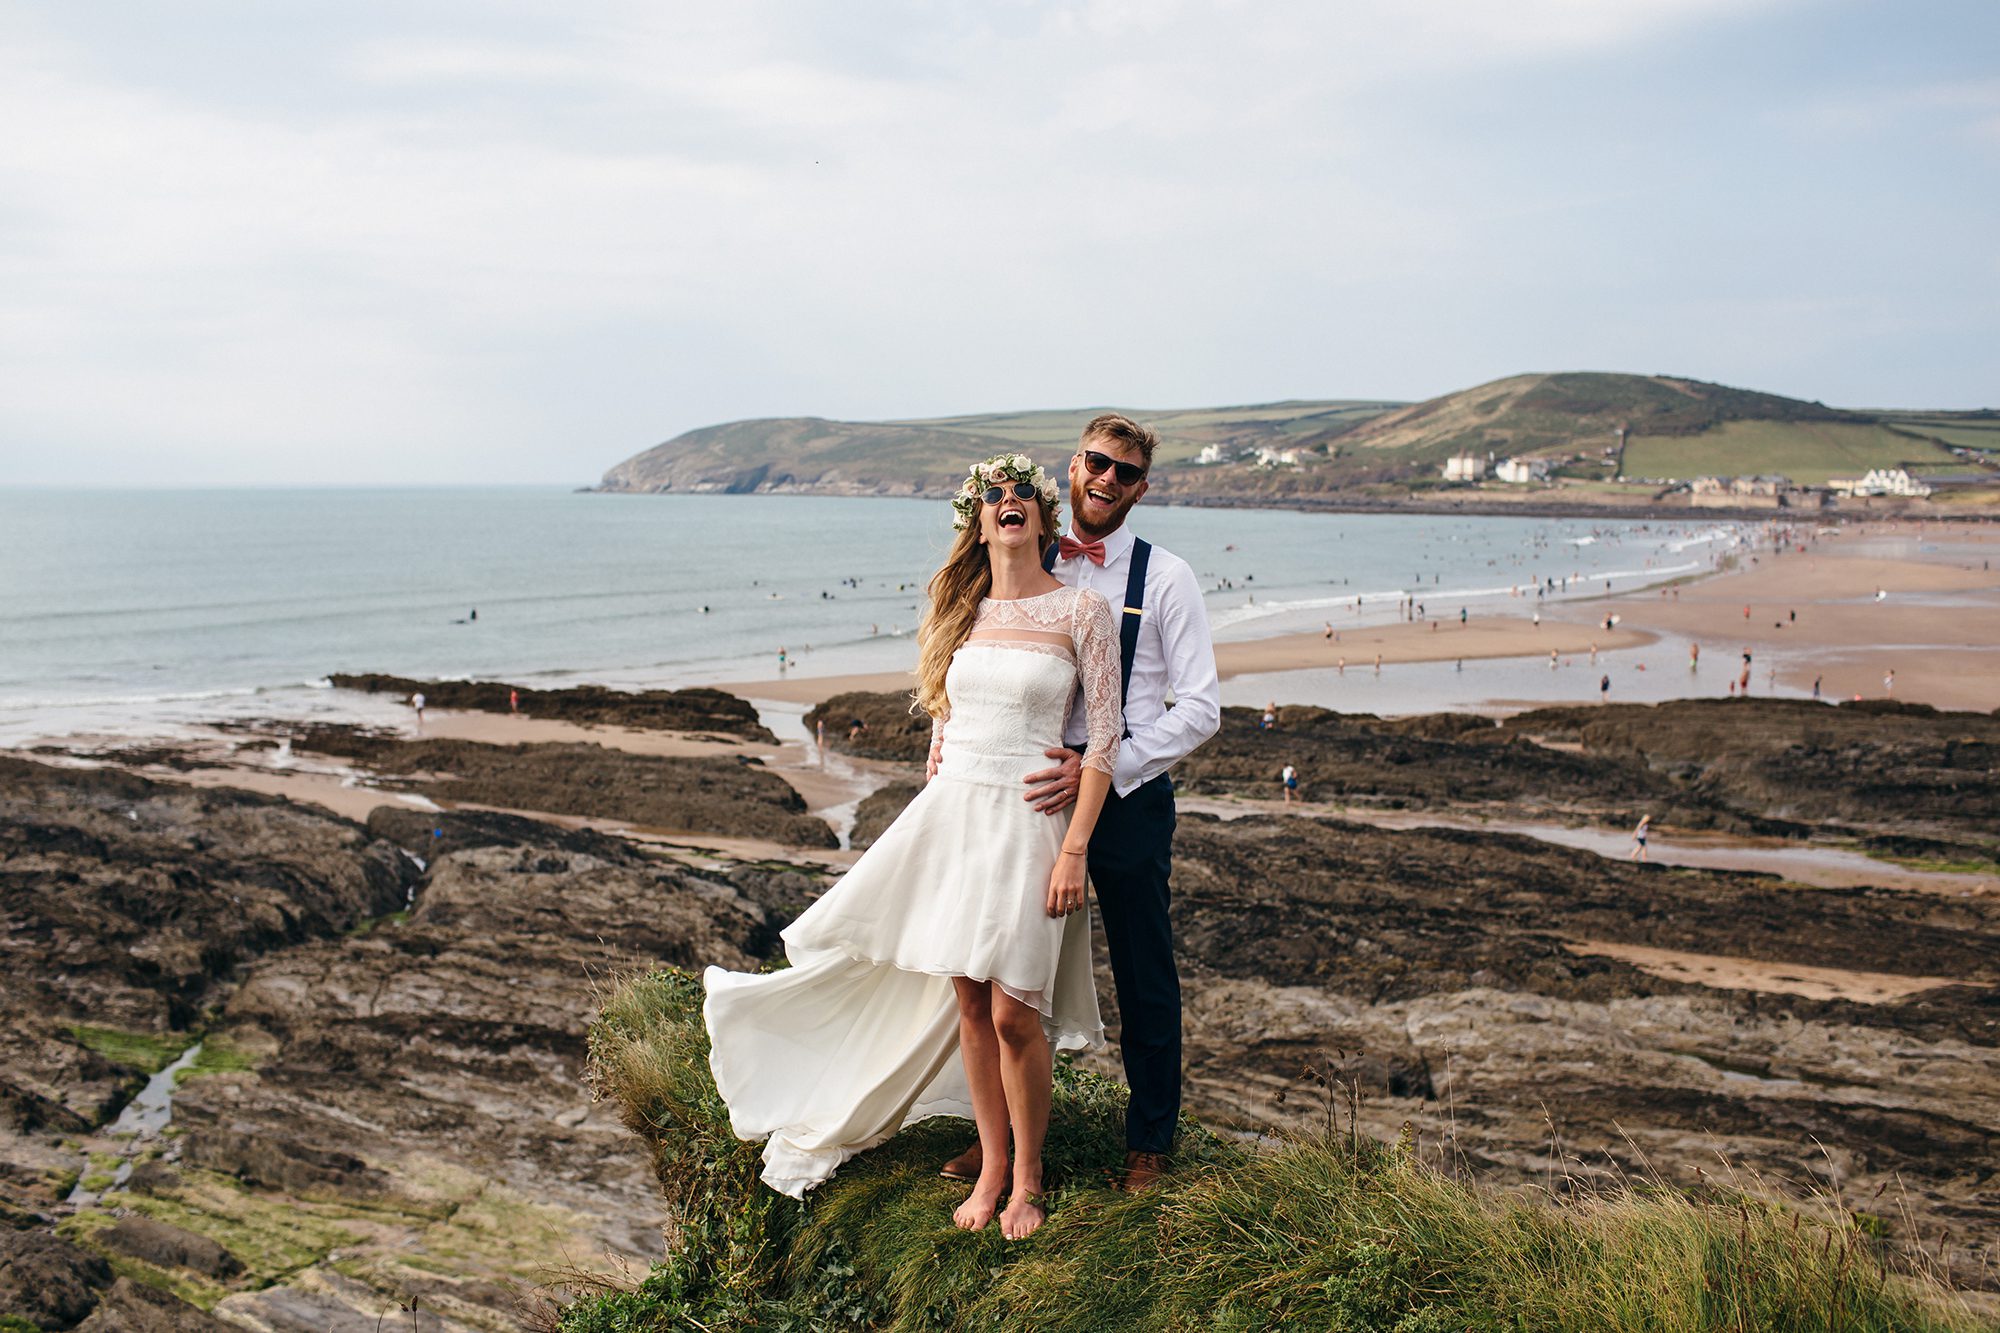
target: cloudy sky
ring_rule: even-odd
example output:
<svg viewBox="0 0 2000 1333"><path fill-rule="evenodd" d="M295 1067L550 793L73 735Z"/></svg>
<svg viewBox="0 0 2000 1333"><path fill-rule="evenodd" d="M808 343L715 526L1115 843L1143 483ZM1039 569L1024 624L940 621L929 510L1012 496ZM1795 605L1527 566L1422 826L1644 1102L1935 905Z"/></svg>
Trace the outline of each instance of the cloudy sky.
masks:
<svg viewBox="0 0 2000 1333"><path fill-rule="evenodd" d="M0 484L587 483L624 456L693 426L748 416L894 417L1046 406L1182 406L1310 397L1421 398L1523 370L1604 369L1685 374L1846 405L2000 407L2000 4L1815 0L1076 0L1072 3L532 3L0 2Z"/></svg>

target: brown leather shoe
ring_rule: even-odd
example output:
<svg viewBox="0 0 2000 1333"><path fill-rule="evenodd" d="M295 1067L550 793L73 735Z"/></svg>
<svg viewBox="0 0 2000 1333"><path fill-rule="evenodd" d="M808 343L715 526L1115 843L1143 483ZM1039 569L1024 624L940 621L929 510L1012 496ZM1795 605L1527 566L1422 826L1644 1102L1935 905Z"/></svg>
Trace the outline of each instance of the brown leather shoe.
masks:
<svg viewBox="0 0 2000 1333"><path fill-rule="evenodd" d="M1128 1151L1125 1160L1125 1173L1119 1188L1128 1193L1137 1193L1157 1185L1168 1169L1168 1154L1137 1151Z"/></svg>
<svg viewBox="0 0 2000 1333"><path fill-rule="evenodd" d="M969 1149L947 1162L941 1169L940 1174L943 1178L967 1182L977 1182L983 1163L983 1155L980 1143L975 1141Z"/></svg>

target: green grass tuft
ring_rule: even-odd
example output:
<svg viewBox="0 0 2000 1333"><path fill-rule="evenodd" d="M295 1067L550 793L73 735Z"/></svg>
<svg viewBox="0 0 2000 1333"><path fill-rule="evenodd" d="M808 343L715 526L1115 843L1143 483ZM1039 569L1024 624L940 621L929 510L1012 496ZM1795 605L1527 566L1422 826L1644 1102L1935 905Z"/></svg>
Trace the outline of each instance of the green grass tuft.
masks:
<svg viewBox="0 0 2000 1333"><path fill-rule="evenodd" d="M256 1069L256 1061L253 1056L224 1037L212 1036L205 1039L200 1051L188 1066L175 1072L176 1087L194 1077L227 1072L242 1072Z"/></svg>
<svg viewBox="0 0 2000 1333"><path fill-rule="evenodd" d="M967 1142L967 1125L927 1121L856 1159L801 1203L759 1184L759 1146L735 1140L708 1072L699 978L672 969L629 979L609 996L591 1036L592 1079L649 1147L674 1212L668 1258L635 1289L588 1292L562 1314L565 1333L639 1333L665 1329L1104 1330L1378 1329L1398 1333L1524 1330L1900 1330L1959 1333L1985 1327L1928 1276L1891 1273L1879 1260L1863 1223L1836 1211L1821 1221L1772 1201L1734 1192L1698 1198L1647 1185L1560 1203L1509 1195L1438 1172L1408 1149L1325 1132L1254 1152L1184 1120L1175 1172L1164 1187L1132 1198L1105 1187L1122 1154L1123 1087L1059 1062L1047 1161L1052 1200L1049 1223L1026 1243L956 1231L948 1217L965 1188L937 1178L937 1165Z"/></svg>
<svg viewBox="0 0 2000 1333"><path fill-rule="evenodd" d="M198 1038L194 1033L141 1033L106 1027L77 1024L67 1028L79 1043L112 1063L150 1075L159 1073Z"/></svg>

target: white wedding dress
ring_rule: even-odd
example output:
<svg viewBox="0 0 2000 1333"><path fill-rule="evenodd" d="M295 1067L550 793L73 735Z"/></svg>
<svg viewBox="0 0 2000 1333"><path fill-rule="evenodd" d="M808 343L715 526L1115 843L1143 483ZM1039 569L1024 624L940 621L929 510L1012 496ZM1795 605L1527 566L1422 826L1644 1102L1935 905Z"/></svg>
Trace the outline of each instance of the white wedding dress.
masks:
<svg viewBox="0 0 2000 1333"><path fill-rule="evenodd" d="M844 876L782 933L790 968L762 975L707 969L704 1017L711 1040L710 1066L738 1138L765 1141L763 1180L794 1198L830 1177L843 1162L915 1121L935 1115L973 1115L960 1053L953 976L986 979L1039 1010L1051 1042L1064 1051L1100 1047L1104 1041L1092 973L1087 912L1049 917L1046 894L1069 814L1040 815L1025 798L1024 775L1050 766L1045 750L1060 745L1080 680L1090 737L1082 763L1110 774L1122 729L1118 641L1108 605L1098 593L1065 587L1032 598L982 602L969 637L954 656L947 677L949 717L933 722L934 777Z"/></svg>

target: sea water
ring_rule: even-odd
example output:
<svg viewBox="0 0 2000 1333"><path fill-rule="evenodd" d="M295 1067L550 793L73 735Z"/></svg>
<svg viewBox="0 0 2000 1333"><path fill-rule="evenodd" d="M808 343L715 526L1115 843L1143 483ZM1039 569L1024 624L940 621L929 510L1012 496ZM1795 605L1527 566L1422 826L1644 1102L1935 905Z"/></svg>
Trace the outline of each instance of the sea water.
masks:
<svg viewBox="0 0 2000 1333"><path fill-rule="evenodd" d="M654 688L772 677L780 652L794 675L896 670L911 666L924 583L950 545L950 510L942 501L788 496L605 495L548 488L0 491L0 745L77 732L147 733L175 724L220 718L367 714L355 696L327 689L329 673L376 671L421 678L481 678L545 687L585 682ZM1218 640L1398 619L1405 595L1424 603L1430 617L1530 611L1540 581L1569 579L1568 597L1621 591L1708 568L1744 535L1726 524L1361 514L1142 506L1133 529L1186 558L1198 574Z"/></svg>

